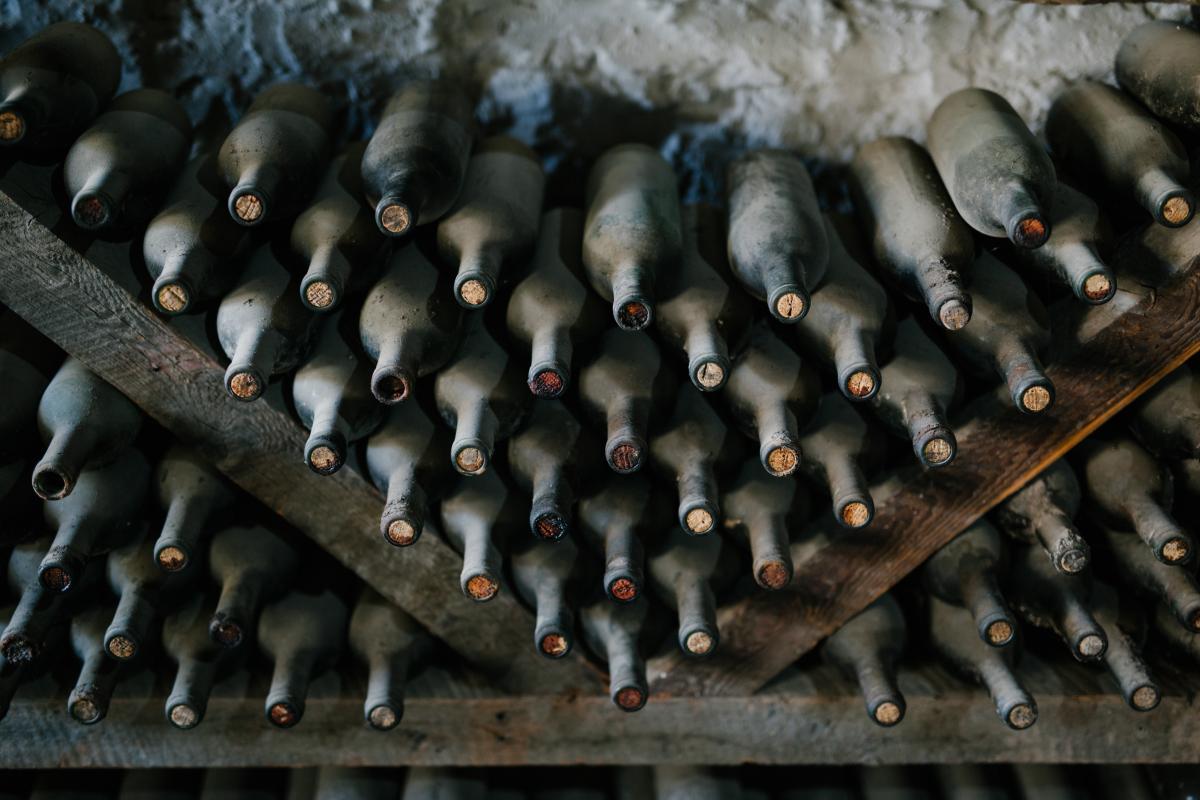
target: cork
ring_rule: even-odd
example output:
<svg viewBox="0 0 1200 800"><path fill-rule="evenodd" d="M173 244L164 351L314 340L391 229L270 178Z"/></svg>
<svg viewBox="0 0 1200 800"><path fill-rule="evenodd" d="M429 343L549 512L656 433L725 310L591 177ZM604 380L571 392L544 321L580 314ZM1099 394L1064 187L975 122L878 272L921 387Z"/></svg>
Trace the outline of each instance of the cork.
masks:
<svg viewBox="0 0 1200 800"><path fill-rule="evenodd" d="M305 298L308 304L314 308L322 309L329 308L334 303L335 295L332 285L324 281L314 281L305 288Z"/></svg>
<svg viewBox="0 0 1200 800"><path fill-rule="evenodd" d="M971 314L964 303L957 300L950 300L943 304L938 311L939 321L946 330L960 330L966 326L970 320Z"/></svg>
<svg viewBox="0 0 1200 800"><path fill-rule="evenodd" d="M1112 285L1110 280L1103 274L1094 274L1087 277L1084 283L1084 293L1087 298L1094 301L1099 301L1108 297L1112 292Z"/></svg>
<svg viewBox="0 0 1200 800"><path fill-rule="evenodd" d="M125 636L118 635L112 638L107 644L107 649L110 655L120 660L127 660L136 655L137 648L134 642Z"/></svg>
<svg viewBox="0 0 1200 800"><path fill-rule="evenodd" d="M923 449L924 455L927 462L934 465L942 464L949 460L953 453L953 450L948 442L942 438L938 437L930 440L926 443Z"/></svg>
<svg viewBox="0 0 1200 800"><path fill-rule="evenodd" d="M529 388L536 397L551 398L559 396L565 387L565 381L558 371L553 369L542 369L529 382Z"/></svg>
<svg viewBox="0 0 1200 800"><path fill-rule="evenodd" d="M617 311L617 320L621 327L630 330L640 330L648 324L650 317L650 309L643 303L635 301L625 302Z"/></svg>
<svg viewBox="0 0 1200 800"><path fill-rule="evenodd" d="M785 476L790 474L796 469L798 462L798 457L794 448L790 446L779 446L769 452L767 458L767 465L772 474L778 476Z"/></svg>
<svg viewBox="0 0 1200 800"><path fill-rule="evenodd" d="M1189 554L1189 549L1187 541L1181 538L1175 538L1168 541L1164 546L1162 550L1162 555L1165 560L1170 563L1177 563L1186 560Z"/></svg>
<svg viewBox="0 0 1200 800"><path fill-rule="evenodd" d="M611 456L611 462L613 467L620 472L630 472L636 469L640 466L641 458L641 453L638 447L630 443L622 443L613 448Z"/></svg>
<svg viewBox="0 0 1200 800"><path fill-rule="evenodd" d="M720 365L714 362L705 362L698 367L695 373L696 381L702 388L710 390L717 388L725 381L725 371Z"/></svg>
<svg viewBox="0 0 1200 800"><path fill-rule="evenodd" d="M1093 634L1089 634L1081 639L1077 645L1077 650L1082 657L1089 658L1094 658L1099 656L1105 651L1105 642L1100 636Z"/></svg>
<svg viewBox="0 0 1200 800"><path fill-rule="evenodd" d="M0 140L8 142L14 142L19 140L25 135L25 123L22 116L10 110L0 113Z"/></svg>
<svg viewBox="0 0 1200 800"><path fill-rule="evenodd" d="M645 697L643 693L640 689L633 687L626 687L619 690L616 695L616 702L619 707L628 711L632 711L640 709L645 704Z"/></svg>
<svg viewBox="0 0 1200 800"><path fill-rule="evenodd" d="M1163 218L1169 223L1173 225L1179 225L1186 221L1190 216L1192 212L1191 205L1187 199L1179 196L1169 198L1163 205L1162 210Z"/></svg>
<svg viewBox="0 0 1200 800"><path fill-rule="evenodd" d="M467 582L467 589L468 593L473 600L483 602L491 599L497 594L499 587L497 583L490 577L483 575L477 575L470 578Z"/></svg>
<svg viewBox="0 0 1200 800"><path fill-rule="evenodd" d="M52 567L41 572L39 577L42 585L51 590L58 591L66 591L71 586L71 577L68 571L60 567Z"/></svg>
<svg viewBox="0 0 1200 800"><path fill-rule="evenodd" d="M847 390L850 395L857 398L862 398L870 396L875 391L875 381L872 375L863 371L858 371L851 374L846 383Z"/></svg>
<svg viewBox="0 0 1200 800"><path fill-rule="evenodd" d="M1034 386L1025 390L1021 398L1021 403L1026 410L1032 413L1037 413L1042 411L1049 407L1051 400L1050 392L1044 387L1040 386Z"/></svg>
<svg viewBox="0 0 1200 800"><path fill-rule="evenodd" d="M256 377L249 373L236 373L230 381L230 391L238 398L244 400L253 400L261 393L261 387Z"/></svg>
<svg viewBox="0 0 1200 800"><path fill-rule="evenodd" d="M412 524L405 520L399 519L391 521L388 525L386 534L389 542L397 546L407 546L412 544L415 540L416 536L416 532Z"/></svg>
<svg viewBox="0 0 1200 800"><path fill-rule="evenodd" d="M687 512L685 519L685 524L689 531L696 534L708 533L712 528L714 524L714 519L712 514L708 510L701 508L696 508Z"/></svg>
<svg viewBox="0 0 1200 800"><path fill-rule="evenodd" d="M610 593L614 598L623 602L629 602L637 598L638 592L637 584L627 578L620 578L612 582L609 589Z"/></svg>
<svg viewBox="0 0 1200 800"><path fill-rule="evenodd" d="M786 586L790 579L790 576L786 566L782 562L776 561L769 561L760 568L758 574L758 583L766 588L773 590L778 590Z"/></svg>
<svg viewBox="0 0 1200 800"><path fill-rule="evenodd" d="M411 214L405 206L397 204L392 204L385 207L379 217L382 227L391 234L398 235L405 233L411 225Z"/></svg>
<svg viewBox="0 0 1200 800"><path fill-rule="evenodd" d="M783 319L797 319L804 315L805 305L803 298L798 293L792 292L786 292L776 299L775 310L779 317Z"/></svg>
<svg viewBox="0 0 1200 800"><path fill-rule="evenodd" d="M258 220L262 217L264 210L264 205L261 199L257 196L251 193L246 193L237 197L234 202L234 209L238 218L245 222L254 222Z"/></svg>
<svg viewBox="0 0 1200 800"><path fill-rule="evenodd" d="M841 512L841 517L846 526L853 528L858 528L867 524L870 519L870 513L866 504L859 501L854 501L844 506Z"/></svg>
<svg viewBox="0 0 1200 800"><path fill-rule="evenodd" d="M900 707L895 702L886 701L877 706L874 711L873 715L877 723L886 726L891 726L896 724L900 721L902 716Z"/></svg>
<svg viewBox="0 0 1200 800"><path fill-rule="evenodd" d="M156 294L156 300L160 308L166 311L174 313L181 312L187 308L190 302L187 290L182 285L175 283L169 283L161 286Z"/></svg>
<svg viewBox="0 0 1200 800"><path fill-rule="evenodd" d="M549 656L557 658L563 656L569 649L566 637L561 634L556 633L547 635L541 638L540 647L542 652Z"/></svg>
<svg viewBox="0 0 1200 800"><path fill-rule="evenodd" d="M689 653L699 656L706 655L711 652L715 644L713 637L705 631L695 631L687 636L686 641L686 647Z"/></svg>
<svg viewBox="0 0 1200 800"><path fill-rule="evenodd" d="M1152 709L1158 705L1160 698L1158 690L1152 686L1142 686L1135 690L1131 698L1131 702L1134 707L1141 711L1147 711Z"/></svg>
<svg viewBox="0 0 1200 800"><path fill-rule="evenodd" d="M1044 221L1038 217L1027 217L1019 222L1016 227L1015 243L1023 247L1037 247L1044 243L1048 237L1048 230Z"/></svg>
<svg viewBox="0 0 1200 800"><path fill-rule="evenodd" d="M488 299L488 293L487 289L483 283L476 279L469 279L462 284L459 288L459 294L463 301L469 305L474 306L478 306L484 304Z"/></svg>
<svg viewBox="0 0 1200 800"><path fill-rule="evenodd" d="M371 709L368 715L369 724L376 730L389 730L395 727L399 720L397 715L391 707L384 705L380 705Z"/></svg>
<svg viewBox="0 0 1200 800"><path fill-rule="evenodd" d="M997 620L988 625L985 634L989 643L995 646L1001 646L1008 643L1013 638L1014 632L1013 627L1008 621L1002 620Z"/></svg>
<svg viewBox="0 0 1200 800"><path fill-rule="evenodd" d="M269 718L272 723L279 727L290 727L298 723L300 719L299 715L289 704L280 702L272 705L269 711Z"/></svg>
<svg viewBox="0 0 1200 800"><path fill-rule="evenodd" d="M1012 708L1008 714L1008 723L1015 729L1022 730L1028 728L1036 722L1037 716L1036 712L1030 705L1022 703Z"/></svg>
<svg viewBox="0 0 1200 800"><path fill-rule="evenodd" d="M172 724L178 728L185 729L189 729L195 726L199 721L199 715L194 709L187 705L182 703L176 705L171 708L168 715Z"/></svg>
<svg viewBox="0 0 1200 800"><path fill-rule="evenodd" d="M455 456L456 463L460 470L467 473L477 473L482 471L486 464L486 460L481 450L475 447L466 447L459 451Z"/></svg>
<svg viewBox="0 0 1200 800"><path fill-rule="evenodd" d="M312 450L309 456L309 462L312 468L318 472L323 473L327 473L335 471L340 465L339 459L334 450L327 446L318 446Z"/></svg>
<svg viewBox="0 0 1200 800"><path fill-rule="evenodd" d="M78 721L85 724L90 724L99 720L100 716L100 712L98 707L92 699L86 697L82 697L77 699L71 704L70 709L71 716Z"/></svg>

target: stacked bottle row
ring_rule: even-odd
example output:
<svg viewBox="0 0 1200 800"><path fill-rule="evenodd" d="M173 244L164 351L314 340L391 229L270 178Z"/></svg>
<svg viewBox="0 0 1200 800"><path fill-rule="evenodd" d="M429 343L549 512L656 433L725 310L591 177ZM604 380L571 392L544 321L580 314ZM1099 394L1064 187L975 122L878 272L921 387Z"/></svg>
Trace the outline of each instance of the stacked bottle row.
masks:
<svg viewBox="0 0 1200 800"><path fill-rule="evenodd" d="M315 769L271 770L210 769L193 774L174 770L137 770L113 772L59 770L12 776L8 798L92 798L96 800L216 800L233 796L250 800L527 800L858 800L969 800L1079 800L1099 797L1108 800L1174 800L1193 796L1198 779L1195 767L1142 767L1135 765L1068 767L1048 765L980 766L967 764L917 768L882 766L853 769L756 767L714 768L683 766L592 768L453 769L412 767L405 770L324 767Z"/></svg>

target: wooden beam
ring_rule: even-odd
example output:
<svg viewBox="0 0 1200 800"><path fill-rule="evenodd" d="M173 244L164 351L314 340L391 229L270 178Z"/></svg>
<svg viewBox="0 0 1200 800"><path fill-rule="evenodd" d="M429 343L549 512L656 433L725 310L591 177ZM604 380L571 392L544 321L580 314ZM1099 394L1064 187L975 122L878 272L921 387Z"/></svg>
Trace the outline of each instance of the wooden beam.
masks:
<svg viewBox="0 0 1200 800"><path fill-rule="evenodd" d="M582 687L599 692L601 673L576 654L553 664L534 653L532 614L507 591L485 604L472 603L459 590L460 557L436 535L425 536L414 546L400 550L385 543L377 532L383 501L376 489L350 467L328 478L312 475L301 457L307 434L281 406L264 401L245 404L229 399L223 387L223 369L211 355L158 315L99 266L63 242L46 224L58 214L45 202L31 213L9 194L14 189L6 179L0 201L0 301L118 389L182 441L197 446L224 474L312 539L384 595L402 607L456 651L515 691L530 693L562 691Z"/></svg>
<svg viewBox="0 0 1200 800"><path fill-rule="evenodd" d="M1056 387L1056 401L1050 412L1037 416L1023 415L1004 397L992 394L973 403L955 427L959 446L956 462L946 468L911 473L899 492L879 504L871 527L827 536L832 525L814 524L801 538L805 540L791 586L781 592L756 592L718 610L721 644L714 656L703 661L688 660L676 650L652 660L648 670L652 695L751 695L903 578L958 533L1018 489L1200 349L1200 273L1187 258L1187 271L1169 285L1148 294L1133 283L1112 309L1101 307L1086 315L1108 323L1086 340L1057 354L1046 371ZM1166 235L1157 229L1149 232L1154 242L1169 239L1171 253L1200 254L1200 222ZM1153 252L1145 251L1121 264L1123 273L1145 273Z"/></svg>

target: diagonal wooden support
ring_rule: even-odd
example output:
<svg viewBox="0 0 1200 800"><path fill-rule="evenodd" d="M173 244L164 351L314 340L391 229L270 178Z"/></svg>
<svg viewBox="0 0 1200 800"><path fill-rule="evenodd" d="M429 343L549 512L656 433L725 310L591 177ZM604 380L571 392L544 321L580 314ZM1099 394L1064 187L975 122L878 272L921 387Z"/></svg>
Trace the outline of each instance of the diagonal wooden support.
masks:
<svg viewBox="0 0 1200 800"><path fill-rule="evenodd" d="M382 593L402 607L457 652L514 691L538 694L580 688L600 692L600 673L577 654L553 664L534 653L532 614L506 592L486 604L474 604L459 591L460 556L436 536L425 536L417 545L401 550L384 543L377 531L383 502L377 490L351 468L328 477L313 476L300 456L307 434L286 412L264 401L242 404L228 397L223 388L223 369L212 356L162 319L93 262L69 246L4 191L0 196L0 300L58 345L117 388L181 440L195 446L236 484L271 508Z"/></svg>

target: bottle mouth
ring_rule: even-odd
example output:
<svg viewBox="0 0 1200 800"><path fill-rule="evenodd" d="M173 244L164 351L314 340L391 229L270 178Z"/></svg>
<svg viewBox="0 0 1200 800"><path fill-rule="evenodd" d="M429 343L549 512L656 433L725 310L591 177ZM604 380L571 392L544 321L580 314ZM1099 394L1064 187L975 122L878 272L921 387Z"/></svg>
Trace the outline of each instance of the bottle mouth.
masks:
<svg viewBox="0 0 1200 800"><path fill-rule="evenodd" d="M881 383L881 378L877 369L870 364L861 364L852 366L846 370L840 382L842 393L847 399L853 402L860 402L868 400L875 396Z"/></svg>
<svg viewBox="0 0 1200 800"><path fill-rule="evenodd" d="M950 430L939 427L920 436L914 443L914 448L920 461L927 467L942 467L952 462L956 456L957 448L956 438Z"/></svg>
<svg viewBox="0 0 1200 800"><path fill-rule="evenodd" d="M719 390L725 383L731 368L729 359L716 354L709 354L693 358L688 365L689 375L694 386L702 392L711 392Z"/></svg>
<svg viewBox="0 0 1200 800"><path fill-rule="evenodd" d="M1087 566L1089 562L1089 556L1083 549L1074 548L1065 552L1060 556L1057 566L1060 571L1066 574L1077 574L1083 571Z"/></svg>
<svg viewBox="0 0 1200 800"><path fill-rule="evenodd" d="M59 562L46 562L39 569L39 581L44 588L50 591L62 593L69 591L74 583L74 578L82 565L71 565Z"/></svg>
<svg viewBox="0 0 1200 800"><path fill-rule="evenodd" d="M628 296L615 299L613 305L613 316L619 327L628 331L639 331L644 329L651 323L653 316L652 304L647 299L637 296Z"/></svg>
<svg viewBox="0 0 1200 800"><path fill-rule="evenodd" d="M849 500L843 504L838 511L838 520L845 527L853 529L865 527L872 521L874 512L873 505L869 498Z"/></svg>
<svg viewBox="0 0 1200 800"><path fill-rule="evenodd" d="M785 477L794 473L798 466L800 457L799 447L791 442L767 442L760 451L760 461L768 473L776 477Z"/></svg>
<svg viewBox="0 0 1200 800"><path fill-rule="evenodd" d="M156 281L152 290L152 296L155 307L160 313L171 315L181 314L187 311L191 303L191 292L187 285L178 278L174 278L166 281Z"/></svg>
<svg viewBox="0 0 1200 800"><path fill-rule="evenodd" d="M179 729L190 729L198 725L201 720L201 716L197 709L186 702L182 702L172 705L168 711L168 719L173 726Z"/></svg>
<svg viewBox="0 0 1200 800"><path fill-rule="evenodd" d="M138 646L136 641L126 633L117 633L108 637L105 643L105 648L108 654L113 658L120 661L130 660L136 656L138 651Z"/></svg>
<svg viewBox="0 0 1200 800"><path fill-rule="evenodd" d="M567 535L570 526L567 518L557 510L541 510L536 508L531 512L530 519L531 530L538 539L546 541L559 541Z"/></svg>
<svg viewBox="0 0 1200 800"><path fill-rule="evenodd" d="M572 648L571 638L564 630L552 629L538 632L537 637L539 652L545 657L553 659L564 658Z"/></svg>
<svg viewBox="0 0 1200 800"><path fill-rule="evenodd" d="M490 461L490 455L485 444L481 439L473 438L453 443L452 462L457 471L465 475L480 475L486 471Z"/></svg>
<svg viewBox="0 0 1200 800"><path fill-rule="evenodd" d="M399 723L402 716L402 710L398 710L387 704L380 704L371 708L367 715L368 722L373 729L383 731L390 730L396 727Z"/></svg>
<svg viewBox="0 0 1200 800"><path fill-rule="evenodd" d="M638 471L642 465L642 460L645 449L645 443L639 439L627 437L610 440L606 446L606 459L611 469L620 474L628 474Z"/></svg>
<svg viewBox="0 0 1200 800"><path fill-rule="evenodd" d="M710 533L715 527L718 516L718 511L710 501L700 501L682 505L679 510L679 516L680 522L685 532L694 535L702 535Z"/></svg>
<svg viewBox="0 0 1200 800"><path fill-rule="evenodd" d="M19 144L25 137L27 130L27 123L24 115L15 109L9 108L0 112L0 146L10 146Z"/></svg>
<svg viewBox="0 0 1200 800"><path fill-rule="evenodd" d="M64 470L54 465L37 465L32 477L32 486L35 493L43 500L51 501L63 499L70 494L74 487L74 478Z"/></svg>
<svg viewBox="0 0 1200 800"><path fill-rule="evenodd" d="M403 235L411 228L415 218L408 205L399 198L395 197L385 197L376 205L375 218L377 226L384 235L395 237Z"/></svg>
<svg viewBox="0 0 1200 800"><path fill-rule="evenodd" d="M371 390L376 400L386 405L394 405L407 399L411 392L413 381L411 375L404 369L397 367L378 367L372 375Z"/></svg>
<svg viewBox="0 0 1200 800"><path fill-rule="evenodd" d="M1054 386L1046 377L1038 377L1028 383L1019 386L1015 394L1016 405L1023 413L1034 414L1042 413L1052 406L1054 398Z"/></svg>
<svg viewBox="0 0 1200 800"><path fill-rule="evenodd" d="M332 435L311 439L306 446L305 461L311 470L320 475L331 475L340 470L344 463L344 455L347 448L345 437L338 435Z"/></svg>
<svg viewBox="0 0 1200 800"><path fill-rule="evenodd" d="M1000 617L984 621L980 626L981 639L987 644L993 647L1003 647L1009 644L1015 636L1015 629L1010 619Z"/></svg>
<svg viewBox="0 0 1200 800"><path fill-rule="evenodd" d="M1144 684L1137 687L1132 693L1130 697L1130 706L1136 710L1143 712L1152 710L1159 704L1161 697L1159 689L1156 686L1148 684Z"/></svg>
<svg viewBox="0 0 1200 800"><path fill-rule="evenodd" d="M235 399L244 402L250 402L259 398L265 388L266 380L252 365L235 365L231 364L226 373L226 388L229 395Z"/></svg>
<svg viewBox="0 0 1200 800"><path fill-rule="evenodd" d="M719 637L717 631L706 626L702 626L680 631L679 636L681 648L689 656L701 658L711 655L717 648Z"/></svg>
<svg viewBox="0 0 1200 800"><path fill-rule="evenodd" d="M76 225L90 231L95 231L110 227L116 215L116 202L105 193L97 190L89 190L78 193L73 199L71 205L71 214Z"/></svg>
<svg viewBox="0 0 1200 800"><path fill-rule="evenodd" d="M1168 227L1181 227L1189 222L1194 214L1195 206L1194 196L1189 190L1182 188L1177 188L1165 192L1156 202L1156 218L1159 223Z"/></svg>
<svg viewBox="0 0 1200 800"><path fill-rule="evenodd" d="M301 287L301 296L304 303L309 309L319 312L329 311L336 307L340 299L340 293L334 285L326 280L319 278L313 278L303 281Z"/></svg>
<svg viewBox="0 0 1200 800"><path fill-rule="evenodd" d="M269 722L279 728L290 728L299 723L303 712L292 703L287 701L279 701L269 705L267 714Z"/></svg>
<svg viewBox="0 0 1200 800"><path fill-rule="evenodd" d="M244 638L244 631L241 624L221 614L215 614L210 622L209 629L210 638L216 643L227 648L234 648L240 645Z"/></svg>
<svg viewBox="0 0 1200 800"><path fill-rule="evenodd" d="M495 289L494 282L490 276L480 272L459 274L455 280L454 285L455 298L462 307L469 309L478 309L487 306L494 295Z"/></svg>
<svg viewBox="0 0 1200 800"><path fill-rule="evenodd" d="M1193 552L1188 539L1181 537L1173 537L1165 542L1158 554L1159 560L1165 563L1174 564L1181 564L1189 561Z"/></svg>
<svg viewBox="0 0 1200 800"><path fill-rule="evenodd" d="M240 224L247 226L255 226L265 222L270 206L269 200L265 193L260 189L248 187L236 187L229 196L228 209L233 219Z"/></svg>
<svg viewBox="0 0 1200 800"><path fill-rule="evenodd" d="M476 574L468 577L463 585L465 593L469 598L477 602L486 602L494 598L499 590L499 583L494 577L483 574Z"/></svg>
<svg viewBox="0 0 1200 800"><path fill-rule="evenodd" d="M873 720L879 725L885 727L891 727L901 722L904 716L905 710L903 703L898 702L894 700L884 700L876 705L870 712Z"/></svg>
<svg viewBox="0 0 1200 800"><path fill-rule="evenodd" d="M406 547L415 543L421 534L421 526L414 520L406 516L399 516L390 518L385 517L382 526L383 537L388 543L398 547Z"/></svg>
<svg viewBox="0 0 1200 800"><path fill-rule="evenodd" d="M622 710L628 712L634 712L643 708L647 701L647 692L640 687L636 686L622 686L617 688L613 695L614 703Z"/></svg>
<svg viewBox="0 0 1200 800"><path fill-rule="evenodd" d="M528 373L527 384L533 395L542 398L555 398L562 395L568 384L569 369L565 365L556 362L532 365Z"/></svg>
<svg viewBox="0 0 1200 800"><path fill-rule="evenodd" d="M156 547L155 556L156 563L166 572L178 572L184 570L190 562L190 554L186 548L177 543L173 543Z"/></svg>
<svg viewBox="0 0 1200 800"><path fill-rule="evenodd" d="M755 572L756 581L762 588L774 591L784 588L791 580L793 572L790 566L781 560L771 559L759 565Z"/></svg>
<svg viewBox="0 0 1200 800"><path fill-rule="evenodd" d="M1096 633L1089 633L1080 637L1075 646L1075 651L1077 659L1083 661L1094 661L1100 659L1103 655L1107 648L1107 643L1103 637Z"/></svg>
<svg viewBox="0 0 1200 800"><path fill-rule="evenodd" d="M1007 711L1005 715L1005 719L1010 728L1017 730L1023 730L1029 728L1037 721L1038 713L1036 707L1031 703L1018 703Z"/></svg>
<svg viewBox="0 0 1200 800"><path fill-rule="evenodd" d="M970 305L957 298L953 298L944 302L938 309L938 321L944 329L952 331L960 330L968 324L972 315L972 309Z"/></svg>
<svg viewBox="0 0 1200 800"><path fill-rule="evenodd" d="M77 697L71 700L69 710L72 717L79 723L90 725L101 721L104 715L99 705L95 702L95 698L89 695Z"/></svg>
<svg viewBox="0 0 1200 800"><path fill-rule="evenodd" d="M612 578L607 584L607 593L614 601L622 603L629 603L635 601L640 594L640 588L635 580L631 577L622 575Z"/></svg>
<svg viewBox="0 0 1200 800"><path fill-rule="evenodd" d="M1039 208L1031 208L1017 214L1010 221L1007 227L1008 238L1017 246L1028 249L1035 249L1042 246L1048 239L1050 235L1050 226Z"/></svg>
<svg viewBox="0 0 1200 800"><path fill-rule="evenodd" d="M780 286L773 290L768 298L768 306L773 317L777 320L784 323L794 323L799 321L807 315L811 301L809 293L805 287L794 283Z"/></svg>
<svg viewBox="0 0 1200 800"><path fill-rule="evenodd" d="M1086 274L1081 280L1077 292L1086 302L1097 305L1108 302L1116 292L1116 284L1111 275L1104 271L1095 271Z"/></svg>

